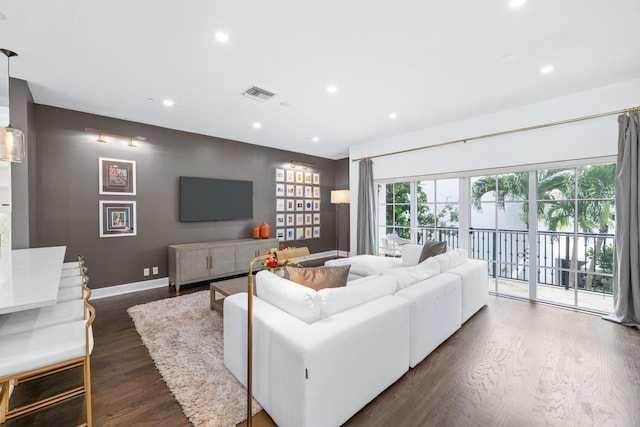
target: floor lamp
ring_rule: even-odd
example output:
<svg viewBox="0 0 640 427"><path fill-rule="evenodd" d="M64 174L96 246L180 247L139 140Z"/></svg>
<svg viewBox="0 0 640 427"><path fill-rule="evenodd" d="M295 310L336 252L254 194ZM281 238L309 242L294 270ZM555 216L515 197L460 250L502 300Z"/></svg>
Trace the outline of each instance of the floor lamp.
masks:
<svg viewBox="0 0 640 427"><path fill-rule="evenodd" d="M238 425L245 425L248 427L252 427L253 420L252 413L252 341L253 343L252 331L254 282L253 267L255 262L271 258L275 258L277 261L290 260L310 255L309 251L306 246L301 248L289 248L271 253L255 257L249 264L248 277L248 304L247 311L248 315L247 324L248 325L247 336L247 421Z"/></svg>
<svg viewBox="0 0 640 427"><path fill-rule="evenodd" d="M338 207L342 205L348 205L350 202L350 190L332 190L331 193L331 203L336 205L336 239L335 237L336 243L336 248L337 256L339 256L338 237L339 226L339 222Z"/></svg>

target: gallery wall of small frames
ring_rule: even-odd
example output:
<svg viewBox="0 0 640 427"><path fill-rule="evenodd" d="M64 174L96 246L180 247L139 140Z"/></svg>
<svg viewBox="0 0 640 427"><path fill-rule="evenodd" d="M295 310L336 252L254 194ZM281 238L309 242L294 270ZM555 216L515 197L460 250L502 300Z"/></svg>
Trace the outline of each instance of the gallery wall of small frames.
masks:
<svg viewBox="0 0 640 427"><path fill-rule="evenodd" d="M320 208L321 197L320 192L320 173L296 169L284 169L276 169L275 177L276 189L276 237L281 241L288 241L319 238L321 221Z"/></svg>

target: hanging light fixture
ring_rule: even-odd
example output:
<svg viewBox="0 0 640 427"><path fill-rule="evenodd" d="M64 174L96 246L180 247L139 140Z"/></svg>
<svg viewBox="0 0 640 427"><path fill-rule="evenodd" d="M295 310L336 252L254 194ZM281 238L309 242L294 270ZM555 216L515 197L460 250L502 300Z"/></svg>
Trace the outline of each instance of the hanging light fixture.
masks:
<svg viewBox="0 0 640 427"><path fill-rule="evenodd" d="M12 162L23 162L25 157L25 152L26 142L24 132L18 129L12 128L10 123L11 119L10 107L9 109L9 122L8 126L0 128L0 160ZM0 49L0 50L7 58L7 71L8 91L9 105L10 103L10 67L9 69L10 58L17 55L16 53L7 49Z"/></svg>

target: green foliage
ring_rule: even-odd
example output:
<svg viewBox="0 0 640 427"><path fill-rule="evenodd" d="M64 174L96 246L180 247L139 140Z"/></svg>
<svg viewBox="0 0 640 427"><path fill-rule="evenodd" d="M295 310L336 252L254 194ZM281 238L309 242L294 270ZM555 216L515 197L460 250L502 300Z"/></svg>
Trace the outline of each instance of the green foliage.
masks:
<svg viewBox="0 0 640 427"><path fill-rule="evenodd" d="M602 247L598 254L596 262L599 267L601 272L611 274L613 271L613 256L614 250L613 245L609 244ZM594 248L590 247L587 251L586 255L589 260L593 260L594 254Z"/></svg>

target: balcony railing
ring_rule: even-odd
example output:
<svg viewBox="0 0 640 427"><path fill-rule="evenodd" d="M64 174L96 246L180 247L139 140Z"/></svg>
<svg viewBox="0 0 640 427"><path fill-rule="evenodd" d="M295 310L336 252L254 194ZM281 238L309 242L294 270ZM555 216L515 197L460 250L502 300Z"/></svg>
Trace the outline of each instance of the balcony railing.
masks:
<svg viewBox="0 0 640 427"><path fill-rule="evenodd" d="M537 235L537 267L535 279L539 284L611 294L613 274L612 256L614 238L612 234L555 232L539 231ZM489 276L514 280L529 281L531 273L529 263L529 231L519 230L498 230L473 228L470 232L470 257L489 261ZM459 247L459 230L455 228L439 228L428 230L430 239L447 242L447 246L453 248ZM409 238L410 234L408 227L397 227L386 230ZM418 235L418 244L422 243L423 235ZM574 250L573 243L577 237L577 244Z"/></svg>

